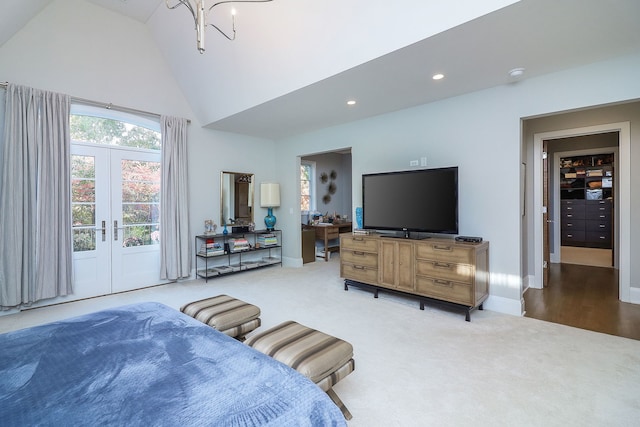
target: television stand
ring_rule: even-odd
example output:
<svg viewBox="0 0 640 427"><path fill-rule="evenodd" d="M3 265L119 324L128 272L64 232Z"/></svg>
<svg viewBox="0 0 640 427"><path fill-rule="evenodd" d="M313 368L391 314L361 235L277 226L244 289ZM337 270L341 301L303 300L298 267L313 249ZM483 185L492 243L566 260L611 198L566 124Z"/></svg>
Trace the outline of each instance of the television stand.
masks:
<svg viewBox="0 0 640 427"><path fill-rule="evenodd" d="M489 297L489 242L473 243L457 242L452 239L432 238L424 240L405 239L398 235L396 239L385 239L378 235L362 235L343 233L341 237L340 275L345 281L345 291L350 285L372 290L375 298L379 291L394 292L415 297L420 303L420 308L424 309L424 303L443 303L449 306L462 308L465 312L465 320L470 321L470 312L476 309L482 310L484 301Z"/></svg>

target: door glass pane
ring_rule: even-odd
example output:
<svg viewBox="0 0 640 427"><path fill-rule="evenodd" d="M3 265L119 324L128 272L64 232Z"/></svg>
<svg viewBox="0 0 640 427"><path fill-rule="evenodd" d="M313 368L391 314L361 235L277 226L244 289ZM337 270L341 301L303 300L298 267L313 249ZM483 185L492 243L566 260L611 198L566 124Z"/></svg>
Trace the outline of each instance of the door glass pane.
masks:
<svg viewBox="0 0 640 427"><path fill-rule="evenodd" d="M74 252L91 251L96 249L95 216L95 159L93 156L71 155L71 173L72 177L71 181L72 193L72 220L73 246Z"/></svg>
<svg viewBox="0 0 640 427"><path fill-rule="evenodd" d="M159 222L160 176L160 163L151 161L127 160L122 160L122 213L124 232L123 246L127 247L159 244L160 239Z"/></svg>

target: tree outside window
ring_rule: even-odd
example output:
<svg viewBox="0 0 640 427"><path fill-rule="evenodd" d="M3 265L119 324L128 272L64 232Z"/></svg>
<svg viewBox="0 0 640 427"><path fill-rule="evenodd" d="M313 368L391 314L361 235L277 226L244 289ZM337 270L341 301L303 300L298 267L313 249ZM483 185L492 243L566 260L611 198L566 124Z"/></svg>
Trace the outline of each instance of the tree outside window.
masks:
<svg viewBox="0 0 640 427"><path fill-rule="evenodd" d="M315 168L315 164L312 162L308 162L302 161L300 168L300 177L301 199L301 212L307 212L315 210L314 180Z"/></svg>

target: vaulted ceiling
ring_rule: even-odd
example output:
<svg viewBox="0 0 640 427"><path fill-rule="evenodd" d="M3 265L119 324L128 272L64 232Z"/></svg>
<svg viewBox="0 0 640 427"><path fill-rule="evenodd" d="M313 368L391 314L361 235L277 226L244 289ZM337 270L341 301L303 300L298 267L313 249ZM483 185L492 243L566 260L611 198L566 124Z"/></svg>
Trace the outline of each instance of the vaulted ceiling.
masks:
<svg viewBox="0 0 640 427"><path fill-rule="evenodd" d="M434 2L399 1L408 25L391 12L387 22L377 20L375 12L397 6L390 2L352 1L370 6L354 10L338 0L317 1L281 0L249 6L238 24L238 41L228 42L211 29L207 29L208 49L202 56L196 52L193 22L185 8L168 11L163 0L82 0L104 7L141 22L148 27L200 122L209 128L275 139L501 85L522 84L522 80L611 58L640 52L640 0L492 0L490 10L477 9L453 19L453 10ZM9 39L53 0L4 0L0 22L0 46ZM310 44L309 33L317 32L326 27L327 46L310 46L304 54L294 44L298 42ZM241 49L262 61L261 68L242 61L241 54L233 49ZM521 77L513 78L507 73L518 66L526 69ZM476 4L467 0L456 0L451 7ZM438 82L430 77L440 71L446 76ZM310 23L313 15L322 20L322 25ZM335 24L330 23L333 14L341 14ZM291 63L291 70L285 68L279 60ZM347 107L346 101L352 98L358 103ZM339 28L346 23L353 22L353 28ZM234 64L225 73L220 70L229 64ZM425 28L420 28L418 17L425 22ZM263 56L268 51L273 63Z"/></svg>

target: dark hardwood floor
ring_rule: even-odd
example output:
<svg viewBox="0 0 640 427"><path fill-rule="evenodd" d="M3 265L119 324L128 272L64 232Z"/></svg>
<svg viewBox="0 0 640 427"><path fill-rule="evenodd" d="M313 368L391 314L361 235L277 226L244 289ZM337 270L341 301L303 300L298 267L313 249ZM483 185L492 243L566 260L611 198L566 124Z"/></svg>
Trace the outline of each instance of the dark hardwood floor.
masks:
<svg viewBox="0 0 640 427"><path fill-rule="evenodd" d="M533 318L599 332L633 339L640 340L640 305L626 303L618 301L618 270L613 268L599 267L571 264L551 264L549 284L543 289L528 289L524 294L526 312L525 317Z"/></svg>

